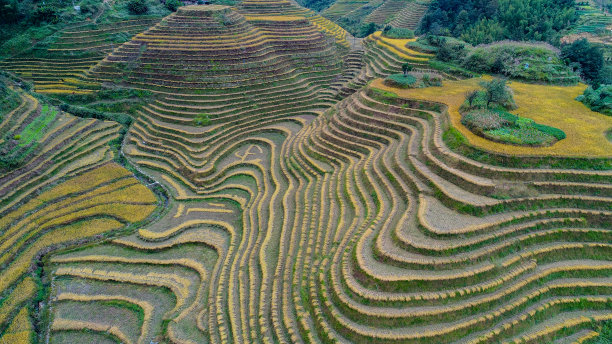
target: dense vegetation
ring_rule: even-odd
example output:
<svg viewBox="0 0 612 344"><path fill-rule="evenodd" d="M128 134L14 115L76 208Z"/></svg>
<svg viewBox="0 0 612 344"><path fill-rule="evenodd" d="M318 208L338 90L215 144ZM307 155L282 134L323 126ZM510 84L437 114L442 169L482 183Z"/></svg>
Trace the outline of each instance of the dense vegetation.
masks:
<svg viewBox="0 0 612 344"><path fill-rule="evenodd" d="M144 15L151 17L162 17L170 13L172 9L181 4L171 0L164 4L157 0L127 0L111 2L105 2L94 0L82 0L78 1L66 0L27 0L23 1L9 0L0 0L0 28L0 58L17 55L33 47L53 44L58 38L58 31L70 25L84 26L82 24L98 25L111 24L120 21L140 18ZM124 43L127 39L120 34L116 34L111 38L118 43Z"/></svg>
<svg viewBox="0 0 612 344"><path fill-rule="evenodd" d="M562 57L558 49L546 43L530 43L511 41L503 41L474 47L463 41L450 37L428 35L410 43L410 47L422 51L436 54L436 59L476 73L493 74L512 79L535 82L543 82L555 84L575 84L580 81L579 77Z"/></svg>
<svg viewBox="0 0 612 344"><path fill-rule="evenodd" d="M605 82L606 77L602 74L604 67L604 59L602 50L598 47L590 43L585 39L580 39L568 45L563 46L561 56L578 69L584 79L590 82L596 83Z"/></svg>
<svg viewBox="0 0 612 344"><path fill-rule="evenodd" d="M446 34L461 38L466 41L473 44L489 43L505 39L547 41L551 43L558 43L563 32L569 28L578 18L574 7L574 0L493 0L489 1L477 0L434 0L422 21L420 31L424 33L429 32L435 34Z"/></svg>
<svg viewBox="0 0 612 344"><path fill-rule="evenodd" d="M594 111L596 111L608 115L612 116L612 85L602 85L596 89L589 87L585 90L584 94L578 97L577 100L582 102Z"/></svg>
<svg viewBox="0 0 612 344"><path fill-rule="evenodd" d="M568 66L563 63L559 57L559 53L553 48L544 44L532 44L512 42L499 42L489 45L476 47L469 52L461 62L462 67L478 72L485 73L500 74L514 79L555 83L572 84L577 83L579 79Z"/></svg>
<svg viewBox="0 0 612 344"><path fill-rule="evenodd" d="M304 7L312 9L316 11L321 11L330 6L336 1L334 0L298 0L297 2Z"/></svg>

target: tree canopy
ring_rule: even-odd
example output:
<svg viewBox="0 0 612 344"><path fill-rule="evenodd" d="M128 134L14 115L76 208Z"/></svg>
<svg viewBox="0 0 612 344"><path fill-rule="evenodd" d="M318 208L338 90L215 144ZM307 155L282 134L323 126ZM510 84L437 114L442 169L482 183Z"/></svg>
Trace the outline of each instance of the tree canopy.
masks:
<svg viewBox="0 0 612 344"><path fill-rule="evenodd" d="M562 32L578 19L574 6L574 0L434 0L422 21L420 31L436 34L449 34L463 39L473 44L490 43L495 41L507 39L518 40L544 40L554 44L558 43Z"/></svg>

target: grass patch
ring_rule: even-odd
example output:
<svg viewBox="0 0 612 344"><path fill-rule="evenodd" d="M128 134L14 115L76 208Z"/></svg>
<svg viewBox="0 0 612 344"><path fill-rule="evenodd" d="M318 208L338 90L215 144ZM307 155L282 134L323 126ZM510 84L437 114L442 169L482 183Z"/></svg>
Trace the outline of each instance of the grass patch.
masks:
<svg viewBox="0 0 612 344"><path fill-rule="evenodd" d="M413 75L407 74L393 74L385 78L385 84L392 87L403 88L415 88L417 85L417 79Z"/></svg>
<svg viewBox="0 0 612 344"><path fill-rule="evenodd" d="M539 124L528 118L521 117L502 110L481 109L471 111L463 115L461 123L478 135L499 142L519 145L538 146L548 146L566 138L565 134L562 130L544 125Z"/></svg>
<svg viewBox="0 0 612 344"><path fill-rule="evenodd" d="M41 113L36 119L32 122L18 135L19 139L19 146L22 147L26 146L36 141L41 138L47 127L56 117L58 113L57 109L51 108L46 104L42 106Z"/></svg>

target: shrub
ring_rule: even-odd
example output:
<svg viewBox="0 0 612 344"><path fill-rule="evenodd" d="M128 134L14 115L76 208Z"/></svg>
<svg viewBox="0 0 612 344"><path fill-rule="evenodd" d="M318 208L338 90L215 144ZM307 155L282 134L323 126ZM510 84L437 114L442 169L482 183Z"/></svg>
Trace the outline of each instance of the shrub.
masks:
<svg viewBox="0 0 612 344"><path fill-rule="evenodd" d="M540 131L548 134L555 137L557 140L561 140L566 138L566 136L565 132L560 129L552 127L537 123L533 123L533 127L539 130Z"/></svg>
<svg viewBox="0 0 612 344"><path fill-rule="evenodd" d="M139 15L147 13L149 9L148 5L145 0L129 0L127 4L128 11L132 14L135 15Z"/></svg>
<svg viewBox="0 0 612 344"><path fill-rule="evenodd" d="M43 22L52 23L57 23L59 19L59 16L56 9L50 6L42 6L44 7L39 7L35 9L31 16L31 20L34 24L38 24Z"/></svg>
<svg viewBox="0 0 612 344"><path fill-rule="evenodd" d="M513 98L512 92L509 87L506 86L506 80L502 79L492 79L494 80L482 82L481 85L485 90L486 94L487 107L497 104L507 109L517 108Z"/></svg>
<svg viewBox="0 0 612 344"><path fill-rule="evenodd" d="M98 11L100 10L100 4L98 1L92 0L87 0L80 3L80 10L81 14L86 15L90 15L94 14Z"/></svg>
<svg viewBox="0 0 612 344"><path fill-rule="evenodd" d="M465 57L466 53L465 45L444 43L445 44L440 45L437 51L436 56L437 59L444 62L460 61Z"/></svg>
<svg viewBox="0 0 612 344"><path fill-rule="evenodd" d="M182 6L182 3L178 0L166 0L166 1L165 5L167 9L173 12L177 11L178 7Z"/></svg>
<svg viewBox="0 0 612 344"><path fill-rule="evenodd" d="M531 119L518 116L504 111L498 110L484 109L486 110L475 110L465 113L462 118L461 123L476 134L495 141L520 145L543 146L552 144L558 140L566 139L566 135L562 130L548 126L536 123Z"/></svg>
<svg viewBox="0 0 612 344"><path fill-rule="evenodd" d="M197 115L196 116L194 120L194 121L197 126L206 126L210 124L210 119L209 115L205 113L202 113Z"/></svg>
<svg viewBox="0 0 612 344"><path fill-rule="evenodd" d="M422 78L423 85L424 87L437 86L442 86L442 77L436 74L431 75L426 73L427 74L423 74Z"/></svg>
<svg viewBox="0 0 612 344"><path fill-rule="evenodd" d="M384 82L388 86L400 88L412 88L416 87L417 79L413 76L409 74L394 74L387 77Z"/></svg>
<svg viewBox="0 0 612 344"><path fill-rule="evenodd" d="M612 116L612 85L601 85L598 89L594 89L591 87L587 88L582 95L579 96L575 99L583 103L587 106L592 110L602 113L606 115Z"/></svg>
<svg viewBox="0 0 612 344"><path fill-rule="evenodd" d="M536 146L549 145L555 142L555 138L554 137L533 127L518 128L516 127L505 127L485 132L485 136L497 140L520 145L531 145Z"/></svg>

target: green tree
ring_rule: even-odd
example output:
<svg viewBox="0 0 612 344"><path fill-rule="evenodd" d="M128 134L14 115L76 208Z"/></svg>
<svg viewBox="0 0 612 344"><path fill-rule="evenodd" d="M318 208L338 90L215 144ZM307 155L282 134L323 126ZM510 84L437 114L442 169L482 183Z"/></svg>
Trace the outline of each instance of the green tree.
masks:
<svg viewBox="0 0 612 344"><path fill-rule="evenodd" d="M492 79L494 80L482 82L481 85L485 90L487 103L487 107L489 107L493 104L497 104L503 106L507 108L511 108L515 106L512 94L506 84L506 79Z"/></svg>
<svg viewBox="0 0 612 344"><path fill-rule="evenodd" d="M585 39L581 39L571 43L573 44L563 46L561 56L566 59L571 63L575 63L579 64L582 77L588 81L593 82L599 82L604 66L604 58L603 53L599 47L591 44Z"/></svg>
<svg viewBox="0 0 612 344"><path fill-rule="evenodd" d="M361 32L360 36L363 37L369 36L371 34L377 31L377 25L374 23L369 23L361 27Z"/></svg>
<svg viewBox="0 0 612 344"><path fill-rule="evenodd" d="M19 6L19 2L16 0L0 0L0 23L12 23L16 22L20 19Z"/></svg>
<svg viewBox="0 0 612 344"><path fill-rule="evenodd" d="M468 102L470 108L472 108L473 104L473 103L477 98L479 93L478 90L474 90L466 92L465 97Z"/></svg>
<svg viewBox="0 0 612 344"><path fill-rule="evenodd" d="M139 15L147 13L149 9L148 5L145 0L129 0L127 4L128 11L132 14L135 15Z"/></svg>
<svg viewBox="0 0 612 344"><path fill-rule="evenodd" d="M494 20L485 18L469 28L461 37L462 39L475 45L480 44L486 44L491 43L495 41L503 40L507 35L507 30L498 22Z"/></svg>
<svg viewBox="0 0 612 344"><path fill-rule="evenodd" d="M183 5L179 0L166 0L166 1L165 5L167 9L173 12L176 12L178 8L179 7Z"/></svg>
<svg viewBox="0 0 612 344"><path fill-rule="evenodd" d="M404 63L403 65L402 63L402 70L404 75L405 75L409 74L407 73L413 70L413 66L408 63Z"/></svg>

